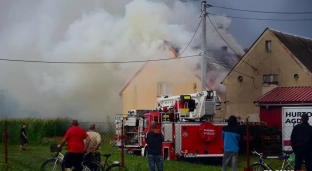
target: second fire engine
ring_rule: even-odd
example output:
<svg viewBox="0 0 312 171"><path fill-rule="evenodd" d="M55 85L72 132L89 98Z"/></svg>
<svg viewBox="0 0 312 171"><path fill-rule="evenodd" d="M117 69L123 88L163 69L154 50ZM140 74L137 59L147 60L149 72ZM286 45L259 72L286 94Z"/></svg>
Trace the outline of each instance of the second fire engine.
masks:
<svg viewBox="0 0 312 171"><path fill-rule="evenodd" d="M121 138L124 137L124 146L130 154L134 151L139 150L142 155L146 156L146 143L144 137L146 133L150 130L150 124L152 121L156 121L164 134L164 141L162 147L163 156L165 160L176 160L179 158L212 157L223 157L223 149L222 128L227 124L220 122L214 122L213 119L222 101L215 91L203 91L198 93L175 96L165 96L161 97L156 100L156 110L135 110L129 111L128 116L116 116L116 128L115 145L121 147ZM121 135L122 124L123 128L124 136Z"/></svg>

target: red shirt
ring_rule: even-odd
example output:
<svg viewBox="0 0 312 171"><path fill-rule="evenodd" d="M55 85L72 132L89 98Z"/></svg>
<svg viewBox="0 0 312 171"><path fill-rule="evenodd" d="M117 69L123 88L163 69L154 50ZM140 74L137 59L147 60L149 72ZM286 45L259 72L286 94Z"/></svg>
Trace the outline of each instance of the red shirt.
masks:
<svg viewBox="0 0 312 171"><path fill-rule="evenodd" d="M64 137L67 141L68 150L66 151L73 153L84 153L84 138L85 140L88 136L88 135L85 130L77 126L72 126L72 127L68 129Z"/></svg>

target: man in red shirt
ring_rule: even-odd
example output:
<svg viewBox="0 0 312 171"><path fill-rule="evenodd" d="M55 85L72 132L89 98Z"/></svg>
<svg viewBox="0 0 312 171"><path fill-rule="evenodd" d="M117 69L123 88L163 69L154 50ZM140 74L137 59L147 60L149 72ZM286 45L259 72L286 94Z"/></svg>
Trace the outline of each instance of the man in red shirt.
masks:
<svg viewBox="0 0 312 171"><path fill-rule="evenodd" d="M87 149L89 145L90 139L87 134L85 130L78 126L78 121L73 119L70 123L70 127L67 131L62 141L58 144L58 148L60 148L67 142L68 149L66 155L65 153L62 165L65 170L66 171L71 171L71 168L74 167L76 171L82 171L82 169L83 169L81 164L83 159L83 156ZM86 145L84 145L84 139L86 139Z"/></svg>

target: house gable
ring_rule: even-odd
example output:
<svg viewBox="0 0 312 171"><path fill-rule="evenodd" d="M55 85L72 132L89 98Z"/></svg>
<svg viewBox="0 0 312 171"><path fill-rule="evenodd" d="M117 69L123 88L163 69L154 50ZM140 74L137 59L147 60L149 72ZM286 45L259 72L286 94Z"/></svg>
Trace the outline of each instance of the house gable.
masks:
<svg viewBox="0 0 312 171"><path fill-rule="evenodd" d="M194 71L191 68L191 66L188 66L184 61L180 61L184 59L178 59L178 51L171 47L169 47L170 57L171 58L173 58L173 60L164 61L156 62L150 62L148 61L143 64L137 71L126 83L120 91L119 94L121 97L123 93L134 81L142 72L146 72L145 69L146 68L151 66L155 64L152 63L157 63L166 62L166 66L169 63L174 64L171 66L176 66L180 67L180 70L187 70L185 71L182 72L184 73L187 71L187 73L192 73L192 77L199 79L195 81L201 81L201 77ZM208 85L206 85L206 89L210 90L212 88ZM159 65L159 69L161 69L162 65ZM168 75L169 74L163 73L164 75ZM176 74L179 75L179 73ZM197 88L199 86L198 84ZM177 59L174 59L175 58Z"/></svg>
<svg viewBox="0 0 312 171"><path fill-rule="evenodd" d="M148 64L149 63L151 62L147 61L143 63L143 64L135 73L126 83L122 88L119 93L119 94L121 97L123 93L128 87L131 83L144 69ZM169 49L169 54L170 58L177 58L178 54L178 53L174 48L170 46ZM167 44L166 42L165 45ZM165 48L167 47L162 47Z"/></svg>
<svg viewBox="0 0 312 171"><path fill-rule="evenodd" d="M283 47L291 57L295 60L297 64L301 66L302 69L312 77L312 39L306 38L285 33L271 29L267 28L264 31L257 39L244 55L241 59L234 67L232 71L228 73L228 74L223 80L220 84L226 84L226 83L231 77L236 70L243 64L249 65L244 61L248 61L248 59L253 50L257 47L259 43L266 34L271 34ZM253 72L257 72L255 68L251 67L253 71ZM244 74L251 76L253 74Z"/></svg>
<svg viewBox="0 0 312 171"><path fill-rule="evenodd" d="M200 87L200 80L194 76L194 73L191 68L184 65L184 61L181 59L177 59L175 60L166 61L158 62L150 62L145 65L144 69L135 76L129 84L122 94L123 112L133 109L151 109L155 108L155 102L158 95L158 82L172 83L172 94L194 93L198 91Z"/></svg>
<svg viewBox="0 0 312 171"><path fill-rule="evenodd" d="M141 87L140 91L144 89L143 87L148 87L153 86L157 89L157 83L160 82L171 82L177 84L184 84L188 82L189 82L191 86L192 84L196 82L200 82L200 77L199 77L192 71L191 67L188 66L183 59L175 59L175 60L156 62L148 62L143 65L130 80L120 93L120 95L121 95L126 92L128 88L133 87L135 84L137 87ZM201 85L197 85L198 88ZM156 92L154 96L155 98L156 96Z"/></svg>
<svg viewBox="0 0 312 171"><path fill-rule="evenodd" d="M237 63L233 68L222 81L222 82L220 83L225 85L227 81L231 78L233 74L236 70L238 68L242 65L249 65L245 63L248 59L250 55L253 51L258 45L261 41L264 35L268 33L269 31L269 30L267 27L264 31L257 39L253 44L243 56ZM252 66L251 69L253 70ZM248 75L250 74L245 74ZM234 69L235 71L233 71Z"/></svg>
<svg viewBox="0 0 312 171"><path fill-rule="evenodd" d="M274 32L269 29L266 29L257 40L254 44L244 56L243 61L239 61L234 69L235 71L230 72L223 82L226 87L226 105L225 110L226 115L233 114L233 113L239 115L243 118L249 116L259 116L259 108L253 104L254 100L277 86L289 87L296 86L308 86L312 84L312 77L304 70L308 70L291 52L283 43L279 38L275 36ZM264 76L273 74L277 76L278 80L276 84L270 83L264 83ZM266 41L271 41L271 51L266 50ZM257 69L255 70L246 63L248 63ZM244 78L240 81L238 80L239 76ZM299 78L296 78L295 75L299 75Z"/></svg>

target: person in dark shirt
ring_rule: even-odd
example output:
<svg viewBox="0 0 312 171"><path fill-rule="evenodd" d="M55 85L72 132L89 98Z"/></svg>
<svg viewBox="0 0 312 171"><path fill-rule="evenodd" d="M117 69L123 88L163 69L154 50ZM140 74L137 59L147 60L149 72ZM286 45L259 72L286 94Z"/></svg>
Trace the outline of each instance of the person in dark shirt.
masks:
<svg viewBox="0 0 312 171"><path fill-rule="evenodd" d="M20 131L20 150L23 151L21 150L26 150L26 146L28 142L27 140L26 131L26 124L23 124L23 125Z"/></svg>
<svg viewBox="0 0 312 171"><path fill-rule="evenodd" d="M308 122L309 118L307 114L302 114L301 119L301 123L296 125L293 129L291 135L291 145L293 150L295 154L295 169L293 170L301 170L301 167L303 159L305 160L305 163L307 171L312 171L312 128L309 124Z"/></svg>
<svg viewBox="0 0 312 171"><path fill-rule="evenodd" d="M240 128L238 124L237 119L235 116L231 115L228 120L228 125L223 128L222 133L222 137L224 141L224 154L222 164L222 171L226 171L227 169L228 164L231 160L232 164L232 170L235 171L237 170L238 156L239 147L240 133Z"/></svg>
<svg viewBox="0 0 312 171"><path fill-rule="evenodd" d="M164 141L164 137L160 130L160 129L157 128L157 122L153 121L151 123L151 129L150 131L146 133L145 138L147 145L147 150L148 162L150 170L151 171L155 171L155 163L157 166L157 170L159 171L163 171L162 151L162 142Z"/></svg>

